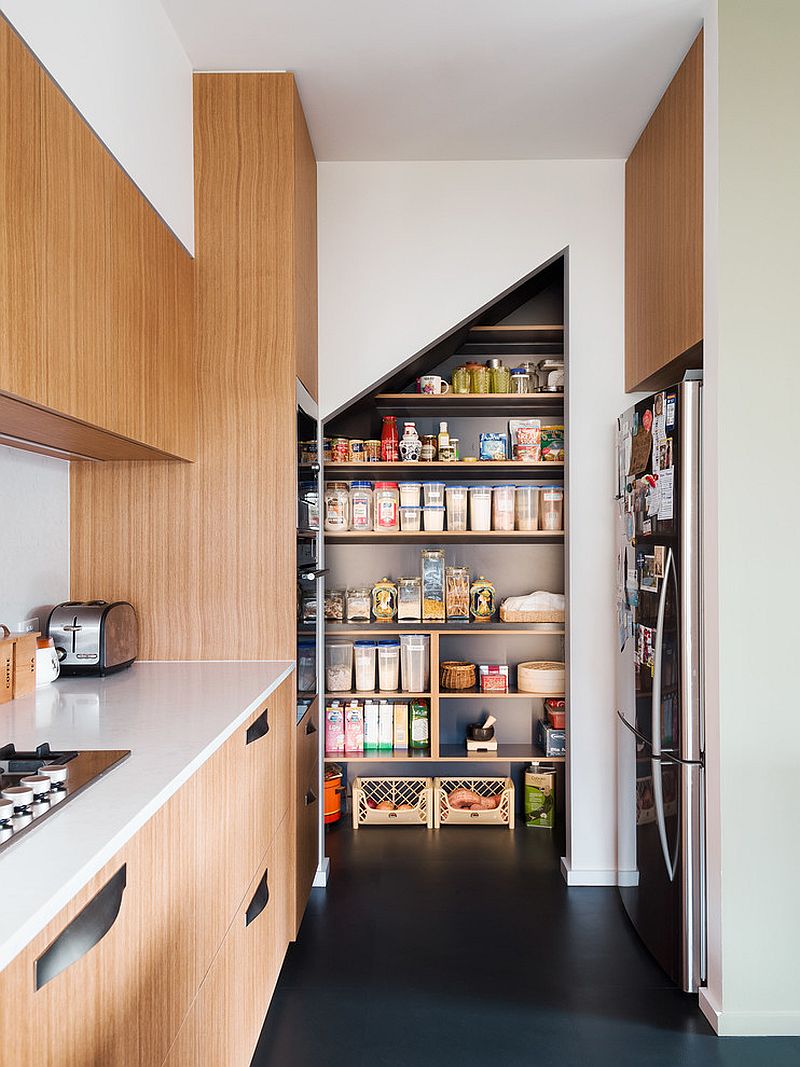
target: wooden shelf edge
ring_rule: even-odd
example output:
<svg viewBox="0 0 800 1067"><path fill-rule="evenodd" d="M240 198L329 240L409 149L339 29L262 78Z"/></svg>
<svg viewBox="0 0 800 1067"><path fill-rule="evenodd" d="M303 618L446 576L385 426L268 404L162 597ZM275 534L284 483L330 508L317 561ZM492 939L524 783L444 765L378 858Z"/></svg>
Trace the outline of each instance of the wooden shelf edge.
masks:
<svg viewBox="0 0 800 1067"><path fill-rule="evenodd" d="M565 693L535 693L522 691L514 689L507 693L495 692L485 692L471 689L462 691L440 690L439 699L526 699L565 699Z"/></svg>

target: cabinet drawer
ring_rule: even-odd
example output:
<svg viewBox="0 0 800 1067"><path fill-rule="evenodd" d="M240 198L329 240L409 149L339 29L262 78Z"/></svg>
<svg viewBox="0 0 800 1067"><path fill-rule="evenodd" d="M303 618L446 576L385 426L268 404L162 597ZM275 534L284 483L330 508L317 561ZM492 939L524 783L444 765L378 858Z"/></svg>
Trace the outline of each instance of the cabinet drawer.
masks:
<svg viewBox="0 0 800 1067"><path fill-rule="evenodd" d="M265 1017L288 943L290 820L287 815L279 828L271 847L261 861L257 873L248 886L244 898L170 1051L165 1067L195 1067L199 1063L223 1064L227 1067L248 1067Z"/></svg>
<svg viewBox="0 0 800 1067"><path fill-rule="evenodd" d="M293 932L295 936L303 916L318 864L318 851L320 808L322 801L319 780L319 729L318 706L315 702L297 728L296 741L296 829L295 911Z"/></svg>

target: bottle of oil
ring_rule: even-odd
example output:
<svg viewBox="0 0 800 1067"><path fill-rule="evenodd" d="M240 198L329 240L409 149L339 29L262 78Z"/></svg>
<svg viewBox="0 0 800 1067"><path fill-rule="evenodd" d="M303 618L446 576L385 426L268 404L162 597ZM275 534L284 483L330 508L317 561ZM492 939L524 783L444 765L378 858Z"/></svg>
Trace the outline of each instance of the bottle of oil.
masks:
<svg viewBox="0 0 800 1067"><path fill-rule="evenodd" d="M448 462L452 460L452 451L447 422L441 421L438 436L438 459L442 462Z"/></svg>

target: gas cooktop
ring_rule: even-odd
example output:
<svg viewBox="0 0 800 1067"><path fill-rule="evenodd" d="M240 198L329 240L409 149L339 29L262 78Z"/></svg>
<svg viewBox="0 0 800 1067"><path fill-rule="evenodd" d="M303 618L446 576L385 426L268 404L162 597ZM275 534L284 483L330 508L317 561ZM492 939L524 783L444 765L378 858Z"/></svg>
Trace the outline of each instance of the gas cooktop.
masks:
<svg viewBox="0 0 800 1067"><path fill-rule="evenodd" d="M17 751L13 743L0 747L0 852L16 843L25 833L39 825L62 804L72 799L80 792L130 755L129 750L109 750L55 751L45 742L32 751Z"/></svg>

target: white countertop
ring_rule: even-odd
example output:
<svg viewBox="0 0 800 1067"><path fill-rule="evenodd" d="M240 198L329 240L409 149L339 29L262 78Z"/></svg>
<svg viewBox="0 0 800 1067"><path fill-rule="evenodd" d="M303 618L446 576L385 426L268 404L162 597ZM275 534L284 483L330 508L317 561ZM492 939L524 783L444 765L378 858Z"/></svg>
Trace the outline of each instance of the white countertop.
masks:
<svg viewBox="0 0 800 1067"><path fill-rule="evenodd" d="M132 755L0 854L0 970L6 966L281 683L295 667L292 661L144 662L105 678L63 678L31 695L0 707L0 745L12 741L21 750L48 741L53 749L130 749Z"/></svg>

